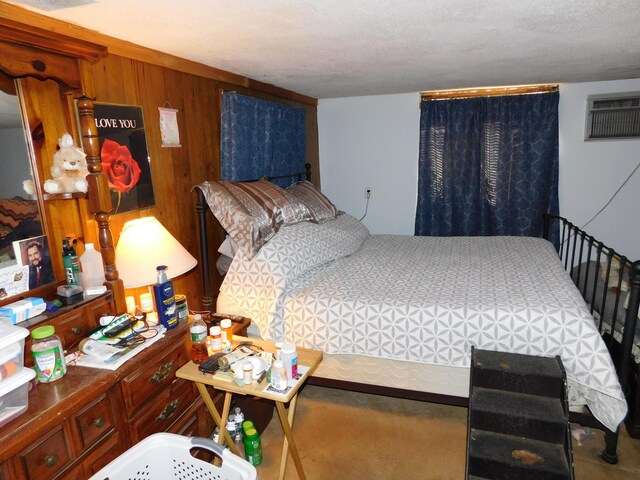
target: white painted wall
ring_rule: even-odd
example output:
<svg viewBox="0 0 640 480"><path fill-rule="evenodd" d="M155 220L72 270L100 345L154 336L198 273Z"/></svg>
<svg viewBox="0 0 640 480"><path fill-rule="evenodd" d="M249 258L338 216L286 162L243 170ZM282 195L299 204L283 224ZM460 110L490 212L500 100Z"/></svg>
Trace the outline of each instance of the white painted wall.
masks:
<svg viewBox="0 0 640 480"><path fill-rule="evenodd" d="M419 137L419 93L355 97L319 100L318 111L321 178L323 191L336 203L337 207L359 218L363 215L365 206L364 189L371 186L372 192L368 213L363 222L373 233L413 234L417 193L417 161ZM589 94L640 91L640 79L620 81L561 85L559 110L560 130L560 213L579 226L588 221L609 199L640 160L640 140L584 142L586 99ZM589 233L633 259L640 259L640 169L605 211L585 228Z"/></svg>
<svg viewBox="0 0 640 480"><path fill-rule="evenodd" d="M587 96L594 94L640 91L640 79L618 81L566 84L560 86L559 119L559 149L560 155L559 194L561 214L579 226L583 226L608 202L627 177L640 162L640 140L584 141ZM640 259L640 168L617 195L610 205L584 229L590 234L633 260Z"/></svg>
<svg viewBox="0 0 640 480"><path fill-rule="evenodd" d="M406 94L356 97L320 100L318 107L320 168L322 190L339 208L359 219L364 214L366 202L364 193L367 186L372 189L367 216L362 221L373 233L413 234L417 193L417 170L419 123L419 95L415 93Z"/></svg>

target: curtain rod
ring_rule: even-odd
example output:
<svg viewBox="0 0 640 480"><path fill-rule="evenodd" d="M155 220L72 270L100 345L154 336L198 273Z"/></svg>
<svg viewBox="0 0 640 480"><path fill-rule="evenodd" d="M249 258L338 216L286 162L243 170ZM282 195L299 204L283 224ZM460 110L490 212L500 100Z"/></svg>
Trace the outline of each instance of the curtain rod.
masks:
<svg viewBox="0 0 640 480"><path fill-rule="evenodd" d="M436 100L479 97L492 96L519 95L523 94L546 93L558 91L558 84L539 84L535 85L524 85L514 86L492 87L463 88L459 89L439 90L422 91L420 94L422 100Z"/></svg>

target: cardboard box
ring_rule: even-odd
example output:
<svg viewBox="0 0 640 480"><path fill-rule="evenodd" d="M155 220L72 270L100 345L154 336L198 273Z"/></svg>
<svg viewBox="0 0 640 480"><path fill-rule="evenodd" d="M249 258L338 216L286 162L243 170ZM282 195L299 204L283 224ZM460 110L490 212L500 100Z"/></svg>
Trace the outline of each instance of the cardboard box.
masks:
<svg viewBox="0 0 640 480"><path fill-rule="evenodd" d="M42 298L30 297L13 303L12 303L0 308L0 319L9 319L13 325L27 320L44 312L46 308L46 304Z"/></svg>

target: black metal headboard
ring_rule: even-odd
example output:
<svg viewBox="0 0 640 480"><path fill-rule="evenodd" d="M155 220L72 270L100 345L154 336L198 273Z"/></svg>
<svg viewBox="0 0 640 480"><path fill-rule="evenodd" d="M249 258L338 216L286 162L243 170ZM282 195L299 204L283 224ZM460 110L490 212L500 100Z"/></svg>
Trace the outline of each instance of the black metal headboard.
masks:
<svg viewBox="0 0 640 480"><path fill-rule="evenodd" d="M197 194L196 210L198 221L200 244L200 255L203 293L201 309L205 311L211 310L214 299L212 288L211 273L208 248L207 219L207 212L209 208L203 193L200 188L195 187ZM304 180L311 181L311 165L306 162L304 171L296 172L288 175L266 176L261 178L271 181L282 179L291 179L294 181L300 181ZM257 181L261 179L242 180L248 182Z"/></svg>

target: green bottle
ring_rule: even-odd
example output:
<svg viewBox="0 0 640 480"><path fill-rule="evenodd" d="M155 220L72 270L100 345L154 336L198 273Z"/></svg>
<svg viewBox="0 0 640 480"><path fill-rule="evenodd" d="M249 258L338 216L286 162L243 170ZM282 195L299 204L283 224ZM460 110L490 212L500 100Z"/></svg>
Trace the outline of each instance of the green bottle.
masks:
<svg viewBox="0 0 640 480"><path fill-rule="evenodd" d="M253 427L245 431L245 435L244 442L246 459L253 465L256 466L260 464L263 460L260 437L258 433Z"/></svg>
<svg viewBox="0 0 640 480"><path fill-rule="evenodd" d="M63 240L63 251L62 256L66 279L68 285L80 285L79 279L80 263L74 247L78 241L70 237L65 237Z"/></svg>

